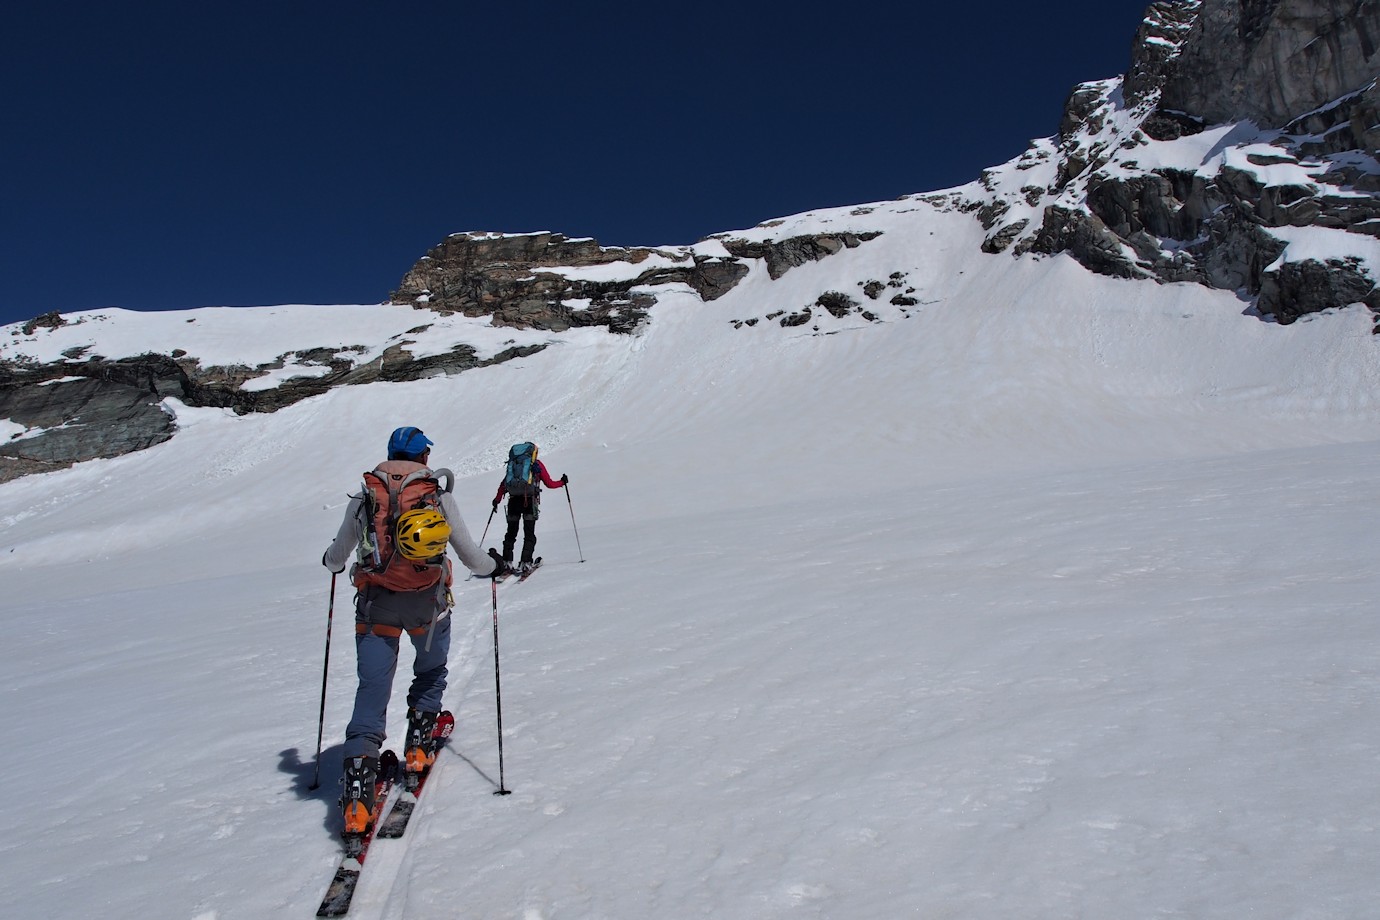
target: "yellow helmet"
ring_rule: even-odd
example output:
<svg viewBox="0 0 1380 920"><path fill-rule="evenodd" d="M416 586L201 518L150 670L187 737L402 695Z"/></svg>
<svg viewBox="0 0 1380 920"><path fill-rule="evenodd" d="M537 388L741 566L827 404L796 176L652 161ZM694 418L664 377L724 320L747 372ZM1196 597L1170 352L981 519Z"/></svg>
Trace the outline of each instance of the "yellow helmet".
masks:
<svg viewBox="0 0 1380 920"><path fill-rule="evenodd" d="M451 530L443 515L435 509L422 508L409 511L401 515L397 523L396 547L408 559L424 561L444 554Z"/></svg>

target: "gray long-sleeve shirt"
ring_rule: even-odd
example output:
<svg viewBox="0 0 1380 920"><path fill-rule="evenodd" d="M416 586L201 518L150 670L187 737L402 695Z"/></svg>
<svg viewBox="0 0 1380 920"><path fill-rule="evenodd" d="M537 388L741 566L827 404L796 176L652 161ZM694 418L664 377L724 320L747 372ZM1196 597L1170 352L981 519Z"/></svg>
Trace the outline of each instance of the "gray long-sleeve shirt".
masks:
<svg viewBox="0 0 1380 920"><path fill-rule="evenodd" d="M494 561L480 549L471 536L452 494L447 492L441 494L440 509L451 529L449 544L455 551L462 564L474 574L480 576L488 576L494 569ZM351 496L338 532L323 558L323 564L333 572L343 571L357 547L365 527L362 510L363 492Z"/></svg>

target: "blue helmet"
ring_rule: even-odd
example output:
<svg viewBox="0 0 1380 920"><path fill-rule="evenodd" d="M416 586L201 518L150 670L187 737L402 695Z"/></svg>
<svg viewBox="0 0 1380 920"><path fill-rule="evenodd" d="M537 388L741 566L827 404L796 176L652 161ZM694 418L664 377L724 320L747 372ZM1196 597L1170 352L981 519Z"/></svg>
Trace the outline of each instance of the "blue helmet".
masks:
<svg viewBox="0 0 1380 920"><path fill-rule="evenodd" d="M432 446L433 442L423 434L419 428L409 426L397 428L391 435L388 444L388 460L404 460L419 461L422 455Z"/></svg>

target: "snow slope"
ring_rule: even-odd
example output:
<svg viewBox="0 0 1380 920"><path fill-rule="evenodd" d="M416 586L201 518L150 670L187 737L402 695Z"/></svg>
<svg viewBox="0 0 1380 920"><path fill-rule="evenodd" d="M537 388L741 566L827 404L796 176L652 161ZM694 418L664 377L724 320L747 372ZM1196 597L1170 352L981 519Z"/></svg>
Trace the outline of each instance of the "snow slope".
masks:
<svg viewBox="0 0 1380 920"><path fill-rule="evenodd" d="M478 537L508 443L531 438L572 491L546 495L537 577L499 588L507 797L499 797L489 583L459 584L448 704L460 722L406 839L377 845L351 916L399 918L1008 918L1013 917L1354 918L1372 915L1377 896L1380 642L1370 539L1380 492L1377 356L1369 312L1358 306L1281 327L1243 315L1244 304L1222 292L1093 277L1066 258L1018 261L980 254L976 222L914 200L875 207L865 219L884 236L771 281L760 268L719 302L664 294L644 332L630 338L577 329L538 355L448 378L340 389L263 417L178 408L179 434L153 450L0 485L0 615L9 639L0 712L20 779L10 817L22 833L0 841L0 900L33 916L188 920L312 916L336 860L338 748L353 694L348 589L336 599L322 788L310 793L330 576L318 564L351 489L397 424L417 424L432 437ZM732 323L799 306L901 272L919 304L792 327ZM790 218L800 229L846 229L863 218L848 208ZM366 327L391 330L396 307L355 307ZM402 722L407 651L391 723Z"/></svg>

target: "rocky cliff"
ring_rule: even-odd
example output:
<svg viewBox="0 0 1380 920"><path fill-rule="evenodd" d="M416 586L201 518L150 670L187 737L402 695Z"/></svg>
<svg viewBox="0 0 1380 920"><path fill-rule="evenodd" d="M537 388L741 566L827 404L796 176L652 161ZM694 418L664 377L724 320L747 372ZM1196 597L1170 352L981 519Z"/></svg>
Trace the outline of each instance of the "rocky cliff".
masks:
<svg viewBox="0 0 1380 920"><path fill-rule="evenodd" d="M1070 94L1057 137L1037 144L1019 161L984 175L985 196L955 203L974 210L991 232L983 248L990 252L1050 254L1067 252L1093 271L1120 277L1193 282L1238 292L1254 313L1286 324L1306 314L1362 301L1380 313L1374 266L1380 259L1380 122L1379 59L1380 3L1375 0L1162 0L1151 5L1135 40L1126 78L1080 85ZM1355 256L1309 258L1309 242L1326 233L1350 235L1341 247Z"/></svg>
<svg viewBox="0 0 1380 920"><path fill-rule="evenodd" d="M1380 3L1375 0L1209 0L1199 3L1155 3L1142 38L1137 44L1133 72L1139 71L1146 58L1158 52L1148 46L1159 21L1177 24L1192 14L1193 20L1163 81L1160 105L1165 110L1190 113L1210 123L1250 120L1262 127L1299 130L1298 118L1353 93L1366 93L1374 105L1376 73L1380 71ZM1136 89L1148 95L1153 92L1153 81ZM1374 125L1359 123L1354 126L1364 133Z"/></svg>
<svg viewBox="0 0 1380 920"><path fill-rule="evenodd" d="M495 324L562 331L577 326L603 326L614 332L631 332L644 320L656 297L646 289L678 282L690 285L705 301L717 298L747 273L747 268L731 258L715 258L685 249L669 250L606 248L591 239L572 240L559 233L509 235L490 233L461 233L450 236L423 256L404 277L390 301L443 312L452 311L471 316L491 315ZM588 270L622 265L626 269L605 274Z"/></svg>
<svg viewBox="0 0 1380 920"><path fill-rule="evenodd" d="M456 233L435 247L414 265L390 299L392 303L473 316L491 316L494 324L559 331L579 326L602 326L620 334L634 331L657 301L656 288L686 284L705 302L719 298L747 275L754 261L763 264L772 279L780 278L789 269L859 245L879 234L840 232L753 241L721 233L697 246L663 249L601 247L595 240L570 240L558 233L540 233L517 236L487 233Z"/></svg>

